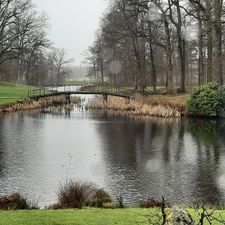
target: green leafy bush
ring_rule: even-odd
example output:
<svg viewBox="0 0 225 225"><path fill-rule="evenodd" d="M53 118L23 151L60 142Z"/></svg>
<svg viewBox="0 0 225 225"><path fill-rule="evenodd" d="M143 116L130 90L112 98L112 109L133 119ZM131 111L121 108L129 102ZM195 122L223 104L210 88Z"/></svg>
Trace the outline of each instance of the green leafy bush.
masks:
<svg viewBox="0 0 225 225"><path fill-rule="evenodd" d="M190 99L188 102L188 112L192 114L192 115L205 116L211 116L213 117L218 116L223 112L225 100L225 92L223 88L222 88L217 84L213 82L206 85L203 85L194 89Z"/></svg>

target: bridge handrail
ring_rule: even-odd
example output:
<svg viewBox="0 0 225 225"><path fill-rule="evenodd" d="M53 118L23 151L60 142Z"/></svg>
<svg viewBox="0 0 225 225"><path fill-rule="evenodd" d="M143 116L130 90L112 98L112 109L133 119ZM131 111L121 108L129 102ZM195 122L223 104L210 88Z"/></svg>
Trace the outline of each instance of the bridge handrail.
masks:
<svg viewBox="0 0 225 225"><path fill-rule="evenodd" d="M59 88L55 86L53 86L46 88L42 88L38 89L28 90L28 98L33 98L37 97L46 96L50 94L55 93L75 92L79 92L80 94L84 93L107 94L111 94L127 96L134 96L135 92L135 90L125 87L118 87L105 84L107 85L94 85L87 87L84 89L77 90L74 86L60 86L61 90L57 89Z"/></svg>

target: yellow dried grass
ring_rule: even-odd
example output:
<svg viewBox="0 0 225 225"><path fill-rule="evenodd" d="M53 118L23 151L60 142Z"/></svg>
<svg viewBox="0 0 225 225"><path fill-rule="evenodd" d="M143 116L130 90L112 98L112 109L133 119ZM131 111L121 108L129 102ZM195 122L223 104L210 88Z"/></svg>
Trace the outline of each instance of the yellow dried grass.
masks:
<svg viewBox="0 0 225 225"><path fill-rule="evenodd" d="M177 118L182 116L182 111L180 111L180 108L173 107L168 104L162 104L161 102L158 104L150 104L146 102L142 99L138 99L127 103L124 99L115 97L108 97L108 101L106 105L102 98L99 98L95 99L87 104L86 109L90 109L94 110L99 109L106 109L116 111L126 112L131 115L141 116L139 115L147 116L151 116L167 118L175 117Z"/></svg>

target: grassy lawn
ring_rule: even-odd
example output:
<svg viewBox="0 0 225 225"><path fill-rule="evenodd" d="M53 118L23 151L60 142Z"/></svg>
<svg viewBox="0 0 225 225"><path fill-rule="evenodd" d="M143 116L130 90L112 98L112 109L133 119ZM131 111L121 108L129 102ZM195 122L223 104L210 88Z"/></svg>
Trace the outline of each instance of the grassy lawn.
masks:
<svg viewBox="0 0 225 225"><path fill-rule="evenodd" d="M88 85L94 83L94 82L86 80L73 80L71 81L66 81L65 80L64 85L73 85L77 86L84 85Z"/></svg>
<svg viewBox="0 0 225 225"><path fill-rule="evenodd" d="M84 209L82 210L76 210L54 211L46 211L48 210L40 211L14 211L0 212L0 225L116 225L114 224L123 225L136 225L138 224L147 225L147 219L148 211L144 209L123 209L125 210L117 209Z"/></svg>
<svg viewBox="0 0 225 225"><path fill-rule="evenodd" d="M156 213L156 209L100 209L84 209L82 210L75 210L53 211L49 210L31 211L0 211L0 225L117 225L149 225L148 220L149 217L153 218ZM225 216L225 211L216 211L214 215L218 218L222 217L223 219ZM196 221L197 222L199 218L194 210L189 210L191 214ZM213 221L213 225L219 225L219 223ZM207 221L204 225L208 225Z"/></svg>
<svg viewBox="0 0 225 225"><path fill-rule="evenodd" d="M36 88L32 86L28 86L19 84L3 83L0 83L0 105L11 103L13 103L20 99L26 98L28 93L28 90L36 89Z"/></svg>

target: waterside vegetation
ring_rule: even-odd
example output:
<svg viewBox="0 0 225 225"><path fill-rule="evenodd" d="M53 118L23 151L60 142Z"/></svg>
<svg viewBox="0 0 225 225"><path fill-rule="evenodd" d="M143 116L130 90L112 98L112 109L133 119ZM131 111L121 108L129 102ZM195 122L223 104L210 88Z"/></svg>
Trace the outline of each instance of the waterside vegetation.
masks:
<svg viewBox="0 0 225 225"><path fill-rule="evenodd" d="M125 112L130 116L152 116L166 118L176 117L174 118L180 117L184 114L185 110L185 106L181 104L179 109L177 105L177 104L172 105L174 104L172 102L168 101L161 96L159 96L154 98L155 100L148 98L144 97L140 97L135 100L127 101L121 98L113 97L108 97L107 105L102 98L99 98L95 99L87 104L86 107L87 110L92 110L105 109L120 112Z"/></svg>

